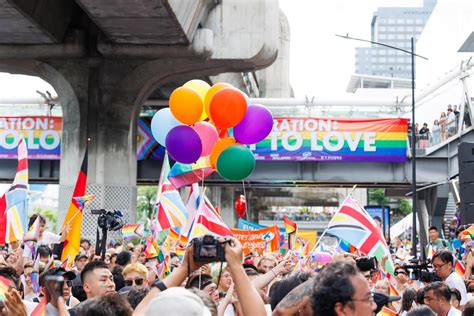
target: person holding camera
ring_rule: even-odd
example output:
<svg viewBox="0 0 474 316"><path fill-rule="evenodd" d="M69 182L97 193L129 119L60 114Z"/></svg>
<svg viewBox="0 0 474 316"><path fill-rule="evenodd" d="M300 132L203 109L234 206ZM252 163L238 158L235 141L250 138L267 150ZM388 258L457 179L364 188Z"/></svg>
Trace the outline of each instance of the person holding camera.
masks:
<svg viewBox="0 0 474 316"><path fill-rule="evenodd" d="M205 237L194 239L190 246L186 249L182 265L173 270L171 274L166 278L154 283L150 292L135 309L134 316L155 315L154 304L161 300L161 292L165 292L172 287L179 287L183 282L192 272L197 270L207 262L221 260L225 260L234 281L234 285L242 310L243 315L262 316L266 315L264 304L256 289L252 285L244 270L242 263L243 257L242 250L242 246L236 238L232 237L226 237L217 239L211 236L203 236ZM210 237L216 241L211 244L204 244L206 250L201 252L203 241L209 241ZM200 254L209 256L205 258L201 257Z"/></svg>
<svg viewBox="0 0 474 316"><path fill-rule="evenodd" d="M450 289L457 289L461 295L461 300L460 304L462 308L467 302L467 292L465 284L463 278L457 274L454 270L454 257L449 251L445 250L437 251L433 256L432 263L434 271L443 281Z"/></svg>

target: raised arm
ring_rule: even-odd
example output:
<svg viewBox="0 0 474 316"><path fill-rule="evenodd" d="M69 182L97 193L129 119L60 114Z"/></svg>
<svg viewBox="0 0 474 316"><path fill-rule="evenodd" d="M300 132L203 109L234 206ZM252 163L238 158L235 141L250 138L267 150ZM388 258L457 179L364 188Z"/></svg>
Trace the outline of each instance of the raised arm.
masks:
<svg viewBox="0 0 474 316"><path fill-rule="evenodd" d="M242 263L242 246L238 240L232 237L225 243L225 257L228 264L228 268L231 273L237 295L244 315L261 316L259 315L265 316L266 314L264 303L261 297L250 281L244 270Z"/></svg>

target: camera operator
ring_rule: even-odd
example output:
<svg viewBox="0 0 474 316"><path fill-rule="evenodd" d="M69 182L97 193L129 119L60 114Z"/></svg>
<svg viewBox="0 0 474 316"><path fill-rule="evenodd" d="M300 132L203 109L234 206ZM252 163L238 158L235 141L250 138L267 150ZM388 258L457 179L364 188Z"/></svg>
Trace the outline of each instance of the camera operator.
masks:
<svg viewBox="0 0 474 316"><path fill-rule="evenodd" d="M451 289L456 289L460 292L461 296L461 300L460 304L462 308L467 302L467 292L465 284L463 278L458 275L454 270L454 257L448 250L442 250L435 253L433 257L432 264L435 272L443 281Z"/></svg>

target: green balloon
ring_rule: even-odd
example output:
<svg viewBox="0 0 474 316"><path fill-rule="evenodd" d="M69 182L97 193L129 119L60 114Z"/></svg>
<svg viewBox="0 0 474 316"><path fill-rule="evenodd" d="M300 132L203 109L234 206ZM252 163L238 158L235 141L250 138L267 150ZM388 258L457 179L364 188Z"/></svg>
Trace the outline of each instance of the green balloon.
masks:
<svg viewBox="0 0 474 316"><path fill-rule="evenodd" d="M255 159L251 151L247 147L240 145L234 145L225 149L219 156L217 162L217 170L220 176L228 180L235 181L243 180L251 174L255 167Z"/></svg>

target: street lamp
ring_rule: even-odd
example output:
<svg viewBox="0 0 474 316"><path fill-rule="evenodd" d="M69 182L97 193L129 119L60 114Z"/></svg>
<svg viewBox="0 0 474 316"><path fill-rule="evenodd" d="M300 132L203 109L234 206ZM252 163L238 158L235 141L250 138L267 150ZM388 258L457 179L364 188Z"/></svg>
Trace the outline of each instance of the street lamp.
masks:
<svg viewBox="0 0 474 316"><path fill-rule="evenodd" d="M415 38L411 37L411 50L409 51L401 48L378 42L374 41L350 37L347 35L340 35L336 34L336 36L341 38L365 42L385 47L404 52L411 55L411 84L412 104L411 141L412 163L412 203L413 207L412 240L412 254L416 257L416 224L417 202L416 174L416 152L415 145L416 141L415 128L415 64L414 60L415 56L427 60L427 58L417 54L415 54L414 43L414 39ZM423 260L424 258L424 252L423 245L420 244L420 252Z"/></svg>

